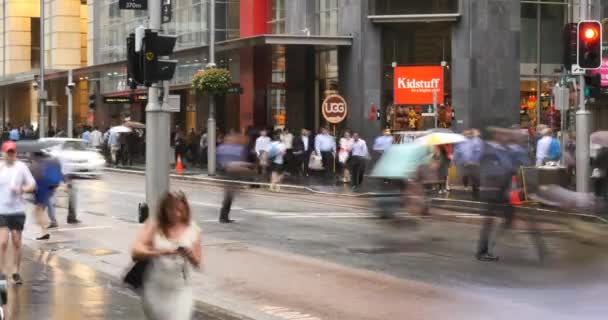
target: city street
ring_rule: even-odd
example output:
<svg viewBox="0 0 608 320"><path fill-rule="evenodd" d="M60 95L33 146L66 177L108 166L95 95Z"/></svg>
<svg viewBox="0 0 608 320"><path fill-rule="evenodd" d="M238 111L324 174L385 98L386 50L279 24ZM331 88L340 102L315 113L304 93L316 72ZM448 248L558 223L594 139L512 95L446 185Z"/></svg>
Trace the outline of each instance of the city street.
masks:
<svg viewBox="0 0 608 320"><path fill-rule="evenodd" d="M449 314L452 319L509 319L515 316L524 319L542 318L563 319L600 319L608 310L601 297L608 295L606 254L602 244L583 242L566 228L550 224L542 226L550 255L541 264L523 223L500 239L496 249L502 260L494 263L480 262L473 258L479 230L478 223L459 223L436 219L402 218L399 223L374 219L362 200L346 200L342 198L325 198L321 195L273 194L261 190L247 191L237 198L232 216L237 222L228 226L217 223L221 193L221 188L174 181L171 188L184 191L188 195L196 221L202 226L204 241L204 265L198 298L205 303L256 318L283 319L384 319L388 317L420 319L442 318ZM84 225L55 231L49 244L27 240L27 245L89 266L108 274L119 276L129 264L128 249L137 229L137 205L144 200L144 178L138 175L106 174L101 180L78 180L79 210Z"/></svg>

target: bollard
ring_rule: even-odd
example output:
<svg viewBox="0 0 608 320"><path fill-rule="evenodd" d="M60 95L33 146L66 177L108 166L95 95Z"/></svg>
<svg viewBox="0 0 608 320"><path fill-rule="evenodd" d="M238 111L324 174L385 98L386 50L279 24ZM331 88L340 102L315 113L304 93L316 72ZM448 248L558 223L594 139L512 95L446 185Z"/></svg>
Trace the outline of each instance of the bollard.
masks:
<svg viewBox="0 0 608 320"><path fill-rule="evenodd" d="M139 223L144 223L147 219L149 215L149 209L147 204L145 203L140 203L138 207L138 219Z"/></svg>

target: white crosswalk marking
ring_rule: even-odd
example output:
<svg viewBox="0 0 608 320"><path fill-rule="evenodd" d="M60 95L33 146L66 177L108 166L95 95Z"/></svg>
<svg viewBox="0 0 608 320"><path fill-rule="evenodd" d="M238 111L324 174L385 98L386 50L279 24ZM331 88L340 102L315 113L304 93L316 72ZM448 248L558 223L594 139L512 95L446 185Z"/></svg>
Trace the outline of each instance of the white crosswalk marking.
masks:
<svg viewBox="0 0 608 320"><path fill-rule="evenodd" d="M312 316L308 314L304 314L300 312L291 310L287 308L283 307L271 306L263 306L258 309L269 315L275 316L287 320L321 320L321 318Z"/></svg>

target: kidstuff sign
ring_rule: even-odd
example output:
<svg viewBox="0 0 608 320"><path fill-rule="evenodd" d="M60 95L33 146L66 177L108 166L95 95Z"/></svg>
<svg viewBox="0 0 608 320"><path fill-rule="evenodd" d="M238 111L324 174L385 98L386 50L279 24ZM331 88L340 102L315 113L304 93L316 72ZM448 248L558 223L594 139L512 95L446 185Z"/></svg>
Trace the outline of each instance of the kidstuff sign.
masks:
<svg viewBox="0 0 608 320"><path fill-rule="evenodd" d="M414 66L410 67L394 67L394 105L433 104L433 92L437 92L437 104L443 104L443 67L439 66Z"/></svg>

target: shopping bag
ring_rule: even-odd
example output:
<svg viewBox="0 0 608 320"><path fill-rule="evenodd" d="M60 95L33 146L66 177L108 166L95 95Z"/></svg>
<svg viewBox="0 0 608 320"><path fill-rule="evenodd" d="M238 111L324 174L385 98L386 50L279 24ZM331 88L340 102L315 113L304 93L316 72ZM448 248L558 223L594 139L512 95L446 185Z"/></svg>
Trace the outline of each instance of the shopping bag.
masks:
<svg viewBox="0 0 608 320"><path fill-rule="evenodd" d="M311 153L309 164L309 169L319 171L324 169L322 161L322 157L313 153L312 155Z"/></svg>
<svg viewBox="0 0 608 320"><path fill-rule="evenodd" d="M338 154L338 159L341 164L345 164L348 160L349 156L349 152L345 149L340 149L339 153Z"/></svg>

